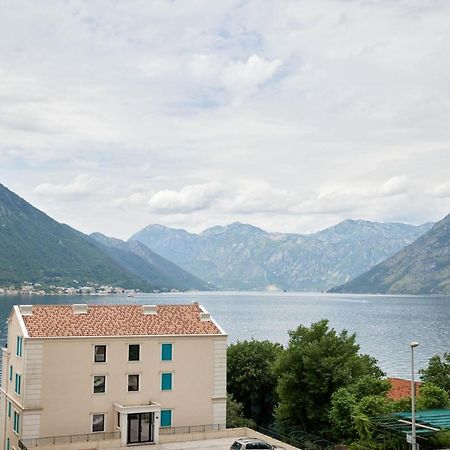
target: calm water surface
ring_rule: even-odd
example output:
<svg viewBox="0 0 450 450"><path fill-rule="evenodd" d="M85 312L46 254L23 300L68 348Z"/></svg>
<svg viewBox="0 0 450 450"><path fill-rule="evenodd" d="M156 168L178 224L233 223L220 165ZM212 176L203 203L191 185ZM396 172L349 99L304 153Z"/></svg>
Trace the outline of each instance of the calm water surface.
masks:
<svg viewBox="0 0 450 450"><path fill-rule="evenodd" d="M229 342L254 338L259 340L266 339L284 344L288 343L288 330L296 328L299 324L308 325L325 317L336 330L346 329L357 334L357 340L361 347L361 351L375 357L384 371L389 375L410 378L410 352L409 343L414 340L420 343L416 353L416 369L426 366L428 360L433 354L450 352L450 297L385 296L303 293L215 292L196 293L144 294L131 298L124 296L25 296L0 296L0 345L5 346L6 334L6 319L13 304L34 304L38 303L53 304L82 303L129 303L156 304L185 303L197 300L213 315L229 335Z"/></svg>

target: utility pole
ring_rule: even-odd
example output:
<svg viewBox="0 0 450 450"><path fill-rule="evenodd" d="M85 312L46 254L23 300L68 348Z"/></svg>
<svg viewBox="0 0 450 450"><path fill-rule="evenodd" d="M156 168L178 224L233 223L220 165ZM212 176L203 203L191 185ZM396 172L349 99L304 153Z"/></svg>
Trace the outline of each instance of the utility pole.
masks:
<svg viewBox="0 0 450 450"><path fill-rule="evenodd" d="M411 349L411 427L412 425L411 434L411 444L412 450L417 450L416 429L416 399L414 373L414 349L420 344L414 341L410 343Z"/></svg>

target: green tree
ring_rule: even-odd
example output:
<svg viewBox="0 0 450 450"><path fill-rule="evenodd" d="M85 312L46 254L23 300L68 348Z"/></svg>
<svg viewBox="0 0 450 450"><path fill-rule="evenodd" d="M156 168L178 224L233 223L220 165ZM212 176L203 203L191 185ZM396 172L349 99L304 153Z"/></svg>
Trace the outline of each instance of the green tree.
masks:
<svg viewBox="0 0 450 450"><path fill-rule="evenodd" d="M359 416L359 422L355 420L356 416L360 414L370 417L375 409L373 398L380 398L382 403L394 403L387 400L386 395L390 388L389 381L374 376L366 375L357 379L350 385L340 388L332 395L330 412L329 416L331 421L333 434L333 438L346 440L358 437L358 423L363 426L365 418ZM373 410L368 410L371 405Z"/></svg>
<svg viewBox="0 0 450 450"><path fill-rule="evenodd" d="M419 394L417 400L417 410L435 409L439 409L449 407L449 396L446 390L431 383L424 383L420 388Z"/></svg>
<svg viewBox="0 0 450 450"><path fill-rule="evenodd" d="M273 413L277 400L276 389L277 377L273 369L274 363L283 350L282 345L266 341L249 340L230 345L227 352L227 384L228 392L232 394L236 401L242 404L244 416L263 426L267 426L273 422Z"/></svg>
<svg viewBox="0 0 450 450"><path fill-rule="evenodd" d="M323 433L330 428L330 411L332 394L341 387L349 385L356 381L360 376L369 375L380 378L383 374L376 364L376 360L366 355L360 355L355 335L349 335L345 329L339 334L333 329L329 329L327 320L321 320L310 327L300 326L295 330L289 332L290 338L288 347L280 356L276 365L276 372L279 378L277 390L280 398L280 403L276 410L276 421L280 430L296 427L310 433Z"/></svg>
<svg viewBox="0 0 450 450"><path fill-rule="evenodd" d="M445 353L442 357L438 355L433 356L429 361L428 367L420 371L422 380L427 383L432 383L437 386L441 388L446 390L450 396L450 353Z"/></svg>
<svg viewBox="0 0 450 450"><path fill-rule="evenodd" d="M226 415L227 413L226 422L227 428L232 428L247 427L251 428L255 425L253 421L248 419L244 417L243 410L243 405L235 400L232 395L228 394L227 399L227 408Z"/></svg>

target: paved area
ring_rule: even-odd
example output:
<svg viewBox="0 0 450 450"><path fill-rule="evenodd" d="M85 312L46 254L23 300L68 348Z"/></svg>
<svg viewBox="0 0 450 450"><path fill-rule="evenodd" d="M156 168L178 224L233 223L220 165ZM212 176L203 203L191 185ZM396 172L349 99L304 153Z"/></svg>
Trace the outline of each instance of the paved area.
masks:
<svg viewBox="0 0 450 450"><path fill-rule="evenodd" d="M230 437L228 438L221 438L217 439L205 440L182 442L159 444L153 446L149 446L127 447L127 450L186 450L190 449L201 450L229 450L231 445L238 438L234 437Z"/></svg>

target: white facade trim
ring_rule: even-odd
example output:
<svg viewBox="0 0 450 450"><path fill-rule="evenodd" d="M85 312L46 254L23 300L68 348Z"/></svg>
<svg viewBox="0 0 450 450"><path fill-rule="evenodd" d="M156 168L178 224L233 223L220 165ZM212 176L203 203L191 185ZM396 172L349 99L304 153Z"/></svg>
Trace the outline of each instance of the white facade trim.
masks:
<svg viewBox="0 0 450 450"><path fill-rule="evenodd" d="M18 305L14 305L14 311L17 317L23 336L23 337L28 338L29 338L28 330L27 329L20 310L20 306Z"/></svg>

